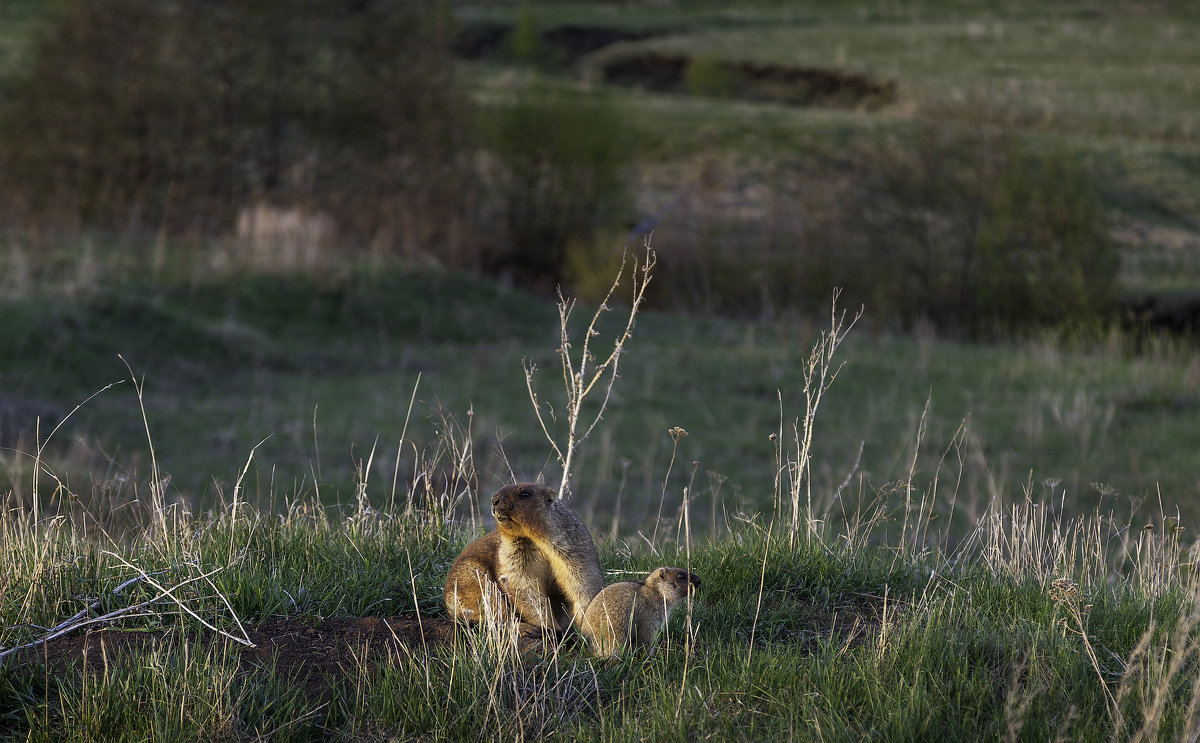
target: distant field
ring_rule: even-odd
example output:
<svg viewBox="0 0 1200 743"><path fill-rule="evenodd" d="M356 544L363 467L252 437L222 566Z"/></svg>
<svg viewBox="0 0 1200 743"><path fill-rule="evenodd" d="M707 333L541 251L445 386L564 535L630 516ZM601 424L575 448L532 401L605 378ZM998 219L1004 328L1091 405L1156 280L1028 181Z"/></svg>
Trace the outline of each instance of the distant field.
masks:
<svg viewBox="0 0 1200 743"><path fill-rule="evenodd" d="M537 361L545 400L557 394L553 305L484 281L414 273L395 266L283 278L181 269L148 285L124 277L145 274L149 258L121 243L38 252L15 239L0 252L0 284L8 291L0 337L0 404L23 404L7 430L24 429L19 449L32 452L31 420L59 420L90 394L128 375L118 352L144 377L151 433L177 496L202 507L228 492L254 446L253 494L264 503L317 489L329 500L349 498L356 466L378 440L374 477L390 480L407 472L401 433L425 443L441 428L442 411L470 430L481 481L490 484L553 470L524 389L521 359ZM607 55L650 51L846 69L900 82L899 102L879 110L803 107L621 89L612 93L631 129L640 217L715 172L713 204L753 214L770 183L761 176L775 160L829 158L883 141L902 148L929 118L964 120L993 106L1009 115L1049 105L1049 119L1011 119L1030 146L1066 150L1089 164L1125 246L1124 288L1187 291L1200 287L1199 146L1192 136L1199 107L1189 71L1197 61L1196 14L1166 6L1139 10L1102 4L1008 4L981 12L976 3L923 3L767 3L728 10L718 6L622 7L601 3L533 5L538 27L597 26L655 31L656 36L592 53L582 68ZM1129 507L1129 499L1187 504L1200 490L1192 459L1200 444L1192 421L1200 404L1200 362L1195 349L1172 341L1132 359L1119 337L1100 350L1071 351L1043 343L985 347L887 335L871 307L841 353L846 366L819 414L815 477L827 497L841 484L869 498L906 478L926 400L930 410L915 477L926 488L944 452L953 470L963 461L960 508L978 509L997 493L1006 500L1066 492L1078 507ZM686 428L665 489L674 507L697 462L694 490L709 494L709 522L721 501L760 510L772 497L775 452L767 436L802 414L800 366L820 326L818 319L749 324L648 313L639 325L604 425L584 446L577 490L591 507L631 497L645 517L658 508L671 456L670 427ZM149 452L128 381L86 404L57 435L48 454L75 477L95 477L100 491L124 482L122 469L144 478ZM511 99L515 73L499 59L463 63L462 76L485 109ZM4 3L0 45L15 50L47 4ZM460 22L513 24L520 6L457 6ZM29 459L9 453L0 481L24 491L31 476ZM572 68L547 73L549 89L588 96ZM657 228L664 237L679 226L668 214ZM32 292L18 280L22 264L38 287ZM404 416L415 388L417 402L406 430ZM971 106L977 92L1003 98Z"/></svg>
<svg viewBox="0 0 1200 743"><path fill-rule="evenodd" d="M988 115L996 123L1073 133L1196 143L1200 135L1200 89L1193 74L1200 61L1200 16L1179 6L1135 7L1100 3L1005 4L983 8L970 3L922 2L914 3L804 3L740 5L737 10L685 7L615 13L606 5L533 5L533 15L544 28L573 25L621 27L653 34L647 39L623 42L598 53L598 57L625 56L645 52L674 53L789 66L847 70L898 82L902 89L894 112L907 116L977 120ZM513 11L467 7L459 13L469 21L513 22ZM585 56L582 66L596 63Z"/></svg>
<svg viewBox="0 0 1200 743"><path fill-rule="evenodd" d="M741 3L736 10L709 4L623 7L619 13L606 3L534 4L531 13L548 39L561 28L602 28L615 36L625 31L650 37L618 42L584 54L572 65L558 70L563 80L604 79L605 69L624 60L639 60L649 88L656 58L700 59L859 75L898 86L894 102L866 110L835 96L833 106L802 107L652 92L632 93L618 97L635 127L644 205L659 204L684 187L693 173L721 162L740 184L759 180L768 163L791 157L839 155L886 141L905 147L927 122L999 126L1017 134L1033 148L1068 152L1087 165L1113 214L1124 253L1123 284L1130 291L1193 290L1199 287L1200 201L1193 185L1200 174L1200 88L1195 81L1200 59L1200 15L1178 4L1120 5L1087 2L989 5L939 1L910 3ZM476 67L469 75L486 100L502 101L511 83L503 65ZM458 13L464 24L515 24L519 5L460 6Z"/></svg>
<svg viewBox="0 0 1200 743"><path fill-rule="evenodd" d="M355 471L378 445L370 476L376 484L411 479L413 447L401 444L402 433L421 449L449 429L469 441L483 491L511 478L558 477L525 391L521 360L535 361L541 398L562 410L553 303L475 280L389 269L331 279L260 277L149 289L130 285L82 299L45 298L6 303L0 341L2 404L21 403L15 422L26 431L16 448L32 453L33 416L44 415L43 432L93 392L129 376L116 354L121 353L144 383L146 410L156 452L174 495L201 509L228 495L253 448L243 497L274 506L302 494L343 502L353 499ZM923 492L937 479L947 516L955 487L959 517L977 516L994 496L1004 502L1065 496L1070 510L1129 510L1132 500L1155 512L1178 505L1192 519L1200 488L1193 462L1200 443L1194 421L1200 405L1200 353L1168 345L1138 358L1125 357L1118 347L1076 352L1039 344L989 347L875 335L869 312L839 354L845 365L817 416L813 485L822 503L841 485L847 500L890 498L907 478L926 401L929 409L913 482ZM690 482L700 521L719 527L739 508L756 512L771 505L776 453L768 436L782 428L789 443L792 423L803 414L802 368L819 325L726 322L651 313L641 318L602 426L582 445L575 489L585 508L611 514L621 498L626 529L646 523L664 502L672 514ZM147 478L149 457L132 383L125 381L84 405L57 435L46 457L77 486L92 478L97 496ZM28 494L31 459L7 450L0 468L0 487ZM687 429L672 464L671 427ZM404 417L415 390L412 420Z"/></svg>
<svg viewBox="0 0 1200 743"><path fill-rule="evenodd" d="M987 116L995 123L1070 133L1164 140L1195 144L1200 136L1200 86L1195 81L1195 71L1200 64L1200 19L1101 16L1093 18L992 18L984 13L974 19L928 22L920 17L704 31L622 44L613 54L630 54L642 51L671 52L803 67L843 69L899 82L901 89L896 107L901 114L973 121Z"/></svg>

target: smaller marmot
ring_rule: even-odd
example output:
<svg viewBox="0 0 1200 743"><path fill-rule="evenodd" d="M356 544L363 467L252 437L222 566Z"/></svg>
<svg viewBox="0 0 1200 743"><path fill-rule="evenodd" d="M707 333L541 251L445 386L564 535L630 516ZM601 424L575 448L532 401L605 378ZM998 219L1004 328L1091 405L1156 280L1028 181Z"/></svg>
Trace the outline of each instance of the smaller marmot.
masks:
<svg viewBox="0 0 1200 743"><path fill-rule="evenodd" d="M497 580L496 569L501 538L498 532L493 531L469 543L454 561L448 573L444 596L445 604L451 616L471 624L482 621L488 617L505 622L515 614L515 608L506 596Z"/></svg>
<svg viewBox="0 0 1200 743"><path fill-rule="evenodd" d="M700 578L683 568L664 566L654 569L645 580L612 583L599 592L588 607L582 629L596 656L607 657L619 654L624 648L634 646L652 648L656 636L672 610L700 586Z"/></svg>
<svg viewBox="0 0 1200 743"><path fill-rule="evenodd" d="M572 623L581 624L588 605L604 584L596 549L590 533L579 517L557 498L554 489L535 483L505 486L492 497L492 509L498 529L470 543L453 563L448 574L444 597L448 611L454 617L471 623L483 619L485 603L490 602L504 619L515 612L524 622L550 630L566 630Z"/></svg>

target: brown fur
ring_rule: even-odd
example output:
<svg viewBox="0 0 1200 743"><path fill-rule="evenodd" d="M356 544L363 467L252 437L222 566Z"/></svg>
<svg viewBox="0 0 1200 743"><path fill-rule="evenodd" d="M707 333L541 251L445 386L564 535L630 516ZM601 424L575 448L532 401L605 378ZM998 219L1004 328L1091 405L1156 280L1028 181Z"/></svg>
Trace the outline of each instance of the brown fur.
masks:
<svg viewBox="0 0 1200 743"><path fill-rule="evenodd" d="M604 585L596 550L589 531L579 518L556 497L552 489L532 482L503 488L493 498L493 513L497 521L497 530L469 544L451 566L445 590L446 606L452 616L470 622L479 621L483 616L483 598L487 596L503 607L499 615L505 618L515 612L523 621L547 629L564 630L574 623L582 623L588 604Z"/></svg>
<svg viewBox="0 0 1200 743"><path fill-rule="evenodd" d="M496 576L497 557L500 544L500 535L494 531L469 543L451 565L444 592L445 605L451 617L470 623L482 621L488 614L499 620L506 620L514 614L515 608L503 592Z"/></svg>
<svg viewBox="0 0 1200 743"><path fill-rule="evenodd" d="M652 648L657 635L672 609L684 601L689 594L699 588L701 579L686 570L676 567L665 566L654 569L645 580L612 583L599 592L588 607L581 629L592 645L593 652L600 657L615 656L628 647Z"/></svg>

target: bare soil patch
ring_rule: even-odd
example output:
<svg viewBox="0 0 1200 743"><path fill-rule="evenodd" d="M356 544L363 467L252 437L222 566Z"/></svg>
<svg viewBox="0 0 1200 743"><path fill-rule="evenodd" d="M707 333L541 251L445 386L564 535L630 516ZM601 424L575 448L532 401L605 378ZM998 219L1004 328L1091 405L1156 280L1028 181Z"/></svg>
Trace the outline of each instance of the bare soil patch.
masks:
<svg viewBox="0 0 1200 743"><path fill-rule="evenodd" d="M801 106L874 109L896 102L900 88L895 81L878 79L869 75L833 68L803 67L741 61L728 61L720 64L732 75L732 97L745 100L772 102ZM693 60L689 55L650 52L614 54L599 62L604 82L638 87L655 91L681 93L687 92L686 74Z"/></svg>

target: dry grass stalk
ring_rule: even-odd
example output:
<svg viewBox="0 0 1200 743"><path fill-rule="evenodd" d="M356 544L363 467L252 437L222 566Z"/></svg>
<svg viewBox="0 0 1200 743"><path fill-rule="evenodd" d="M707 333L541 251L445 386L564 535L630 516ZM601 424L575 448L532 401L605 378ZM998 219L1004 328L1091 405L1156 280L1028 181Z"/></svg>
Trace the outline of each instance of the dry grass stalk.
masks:
<svg viewBox="0 0 1200 743"><path fill-rule="evenodd" d="M811 459L816 416L821 400L840 371L841 364L834 366L833 359L837 349L863 314L862 307L847 324L845 311L839 312L837 306L840 290L835 290L833 295L829 330L821 332L811 351L804 370L805 415L793 424L795 443L794 459L784 464L789 476L789 490L791 501L791 539L793 543L799 535L802 520L809 537L816 538L819 522L813 509L811 475ZM802 499L806 508L801 509Z"/></svg>

